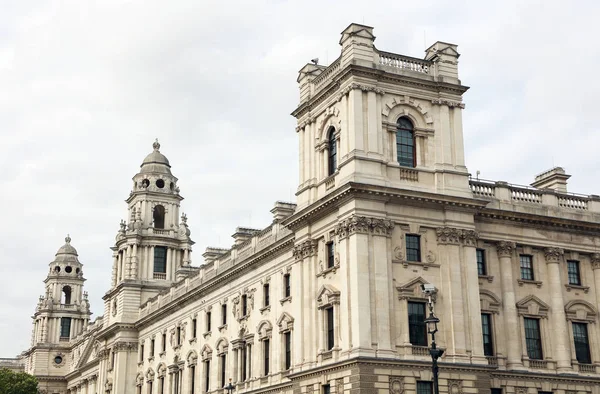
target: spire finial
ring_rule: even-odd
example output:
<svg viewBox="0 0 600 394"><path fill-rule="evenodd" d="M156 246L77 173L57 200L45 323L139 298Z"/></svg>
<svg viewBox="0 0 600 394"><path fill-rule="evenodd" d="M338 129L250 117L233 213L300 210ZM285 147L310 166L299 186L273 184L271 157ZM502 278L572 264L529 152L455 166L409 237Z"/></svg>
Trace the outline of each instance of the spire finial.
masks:
<svg viewBox="0 0 600 394"><path fill-rule="evenodd" d="M158 138L156 138L154 143L153 144L153 148L155 151L159 151L160 147L160 143L158 142Z"/></svg>
<svg viewBox="0 0 600 394"><path fill-rule="evenodd" d="M65 242L68 244L70 244L71 240L70 236L68 233L65 239Z"/></svg>

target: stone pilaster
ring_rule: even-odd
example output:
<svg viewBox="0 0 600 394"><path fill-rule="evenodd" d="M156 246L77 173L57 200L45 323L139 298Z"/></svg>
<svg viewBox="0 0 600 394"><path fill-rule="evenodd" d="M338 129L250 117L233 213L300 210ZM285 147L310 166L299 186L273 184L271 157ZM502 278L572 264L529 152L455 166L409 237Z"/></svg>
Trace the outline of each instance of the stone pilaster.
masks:
<svg viewBox="0 0 600 394"><path fill-rule="evenodd" d="M600 253L595 253L590 256L590 260L593 271L596 293L596 305L600 305Z"/></svg>

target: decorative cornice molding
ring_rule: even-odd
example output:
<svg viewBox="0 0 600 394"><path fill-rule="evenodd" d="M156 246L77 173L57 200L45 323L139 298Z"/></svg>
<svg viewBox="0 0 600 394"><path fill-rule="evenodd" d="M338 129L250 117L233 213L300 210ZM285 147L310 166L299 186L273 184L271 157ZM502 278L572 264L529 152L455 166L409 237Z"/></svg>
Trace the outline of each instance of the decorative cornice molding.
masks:
<svg viewBox="0 0 600 394"><path fill-rule="evenodd" d="M438 244L455 244L457 245L462 243L467 246L476 246L477 239L479 238L478 232L474 230L467 230L448 227L440 227L436 228L436 232L437 240Z"/></svg>
<svg viewBox="0 0 600 394"><path fill-rule="evenodd" d="M115 352L126 351L132 351L137 350L138 346L138 342L130 342L122 341L120 342L116 342L113 346L113 348Z"/></svg>
<svg viewBox="0 0 600 394"><path fill-rule="evenodd" d="M311 257L317 255L317 251L318 245L317 241L313 239L309 239L304 241L299 244L294 246L293 251L293 256L296 261L300 261L307 257Z"/></svg>
<svg viewBox="0 0 600 394"><path fill-rule="evenodd" d="M338 95L338 101L339 101L352 90L360 90L364 92L374 92L377 94L384 95L385 91L382 89L374 86L370 86L358 84L357 83L353 83L340 90L339 94Z"/></svg>
<svg viewBox="0 0 600 394"><path fill-rule="evenodd" d="M559 263L561 259L561 258L564 254L564 252L562 248L554 247L548 247L544 249L544 255L547 263Z"/></svg>
<svg viewBox="0 0 600 394"><path fill-rule="evenodd" d="M511 257L517 245L513 242L507 241L500 241L496 243L497 252L500 258L501 257Z"/></svg>
<svg viewBox="0 0 600 394"><path fill-rule="evenodd" d="M454 101L441 99L435 99L431 100L431 103L435 105L445 105L452 108L453 107L457 107L463 109L465 108L465 104L461 102Z"/></svg>
<svg viewBox="0 0 600 394"><path fill-rule="evenodd" d="M344 239L354 234L370 234L390 237L395 224L390 219L377 218L355 215L353 215L348 218L341 221L334 227L334 234L338 236L340 240Z"/></svg>

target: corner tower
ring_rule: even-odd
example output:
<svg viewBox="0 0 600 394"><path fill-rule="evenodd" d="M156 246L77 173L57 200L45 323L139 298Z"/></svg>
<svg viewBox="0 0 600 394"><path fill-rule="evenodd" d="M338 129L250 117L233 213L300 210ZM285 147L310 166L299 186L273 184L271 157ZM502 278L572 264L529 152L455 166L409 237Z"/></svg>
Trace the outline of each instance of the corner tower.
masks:
<svg viewBox="0 0 600 394"><path fill-rule="evenodd" d="M113 252L113 264L111 290L105 295L105 317L110 322L129 322L136 320L139 305L176 281L181 279L195 269L191 267L191 248L194 243L191 239L185 214L180 215L180 203L183 199L179 192L178 179L172 174L169 161L160 151L158 140L153 143L153 150L142 162L140 171L133 177L133 189L126 201L128 205L128 221L121 221Z"/></svg>

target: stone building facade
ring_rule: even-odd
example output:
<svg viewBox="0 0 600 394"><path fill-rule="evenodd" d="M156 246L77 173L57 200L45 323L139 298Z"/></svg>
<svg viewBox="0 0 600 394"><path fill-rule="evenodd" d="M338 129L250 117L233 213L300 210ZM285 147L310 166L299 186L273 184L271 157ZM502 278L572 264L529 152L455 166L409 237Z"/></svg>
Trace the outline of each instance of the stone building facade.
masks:
<svg viewBox="0 0 600 394"><path fill-rule="evenodd" d="M42 393L96 394L123 393L155 394L224 393L229 382L240 393L338 394L361 393L430 393L432 376L428 337L423 325L426 299L421 290L422 283L436 285L435 310L440 319L437 344L446 351L441 359L440 393L599 394L600 335L597 322L600 299L600 198L567 193L568 176L561 167L541 173L529 187L472 179L465 165L462 124L463 94L469 89L458 79L458 46L438 41L427 49L423 60L376 49L373 28L352 23L341 33L341 56L328 66L309 63L299 71L299 104L292 114L298 119L299 173L297 204L277 202L272 210L273 222L265 229L236 228L231 249L206 248L201 265L192 265L190 232L185 215L179 212L182 198L169 162L156 142L135 177L128 200L128 220L121 223L113 250L112 286L105 295L104 315L90 323L81 264L69 238L51 263L46 288L34 316L33 346L20 357L26 371L38 376Z"/></svg>

